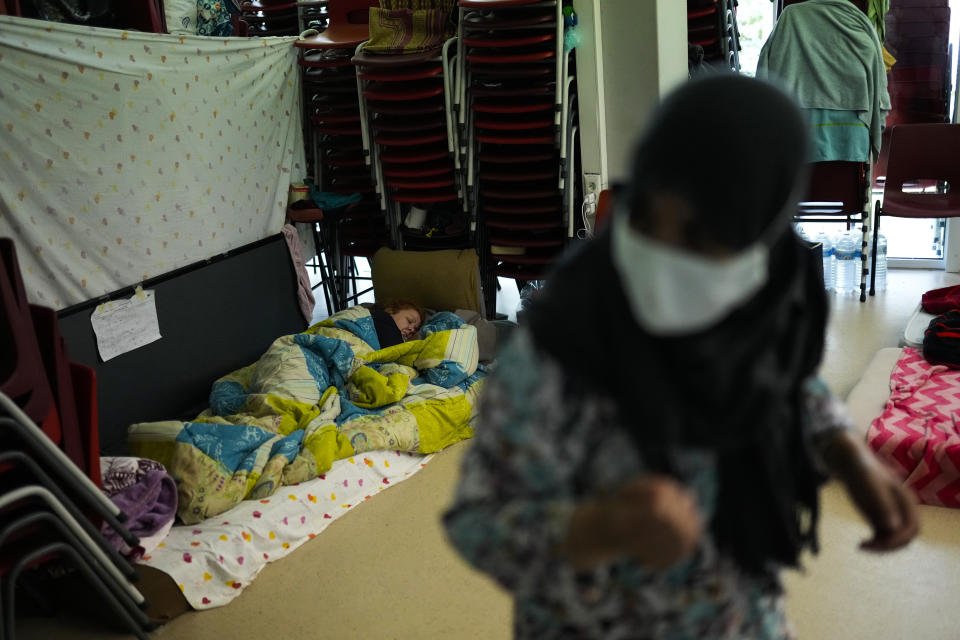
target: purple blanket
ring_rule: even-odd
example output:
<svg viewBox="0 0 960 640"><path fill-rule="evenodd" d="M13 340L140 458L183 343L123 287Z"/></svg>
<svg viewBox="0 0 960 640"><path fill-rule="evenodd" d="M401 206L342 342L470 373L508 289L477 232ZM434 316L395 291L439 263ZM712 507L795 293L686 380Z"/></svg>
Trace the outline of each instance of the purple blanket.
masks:
<svg viewBox="0 0 960 640"><path fill-rule="evenodd" d="M102 531L109 542L122 553L136 560L156 546L169 530L176 515L177 503L177 490L174 480L158 462L135 458L102 458L101 462L104 490L110 498L127 516L126 527L141 540L141 544L132 548L125 544L117 532L104 523Z"/></svg>

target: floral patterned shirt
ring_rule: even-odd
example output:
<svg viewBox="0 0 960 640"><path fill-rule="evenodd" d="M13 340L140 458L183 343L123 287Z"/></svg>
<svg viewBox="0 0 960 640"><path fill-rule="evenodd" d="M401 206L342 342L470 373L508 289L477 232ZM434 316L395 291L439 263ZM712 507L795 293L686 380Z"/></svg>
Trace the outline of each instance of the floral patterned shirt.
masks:
<svg viewBox="0 0 960 640"><path fill-rule="evenodd" d="M609 401L600 398L574 403L565 400L561 367L535 349L528 332L522 329L501 353L495 373L486 381L475 438L465 456L456 498L444 518L449 537L461 554L474 566L487 573L515 596L515 637L542 640L574 638L684 639L723 638L770 640L794 637L783 615L781 583L775 570L762 577L741 573L731 559L718 553L707 532L692 557L665 571L654 572L627 558L580 572L554 551L565 537L577 500L612 491L645 468L626 431L618 427L615 409ZM697 497L705 522L711 517L716 501L716 477L713 456L707 451L690 450L678 455L681 474ZM849 426L845 409L818 380L807 384L807 421L815 433Z"/></svg>

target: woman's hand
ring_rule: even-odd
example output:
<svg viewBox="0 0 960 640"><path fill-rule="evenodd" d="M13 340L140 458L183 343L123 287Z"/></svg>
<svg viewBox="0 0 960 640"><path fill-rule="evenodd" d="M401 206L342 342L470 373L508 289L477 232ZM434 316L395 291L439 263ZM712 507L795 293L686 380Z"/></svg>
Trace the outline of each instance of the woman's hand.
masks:
<svg viewBox="0 0 960 640"><path fill-rule="evenodd" d="M642 565L654 570L665 569L688 557L696 548L702 535L703 525L694 495L676 480L666 476L640 474L630 479L612 495L599 500L581 503L574 512L567 539L560 545L560 552L569 558L577 568L586 568L623 556L631 557Z"/></svg>
<svg viewBox="0 0 960 640"><path fill-rule="evenodd" d="M878 552L898 549L909 543L918 534L919 524L915 498L860 440L844 430L832 435L821 445L824 459L831 473L842 482L854 504L873 529L873 537L861 543L861 548Z"/></svg>

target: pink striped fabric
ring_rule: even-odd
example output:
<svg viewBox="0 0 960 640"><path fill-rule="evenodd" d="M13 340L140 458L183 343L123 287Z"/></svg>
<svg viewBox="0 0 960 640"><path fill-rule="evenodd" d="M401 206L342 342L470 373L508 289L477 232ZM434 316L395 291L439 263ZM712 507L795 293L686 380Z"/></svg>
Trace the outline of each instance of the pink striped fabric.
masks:
<svg viewBox="0 0 960 640"><path fill-rule="evenodd" d="M960 508L960 428L957 423L960 416L960 370L929 364L917 349L906 348L892 373L890 383L891 394L884 411L871 425L867 437L869 446L899 474L906 486L910 487L923 504Z"/></svg>

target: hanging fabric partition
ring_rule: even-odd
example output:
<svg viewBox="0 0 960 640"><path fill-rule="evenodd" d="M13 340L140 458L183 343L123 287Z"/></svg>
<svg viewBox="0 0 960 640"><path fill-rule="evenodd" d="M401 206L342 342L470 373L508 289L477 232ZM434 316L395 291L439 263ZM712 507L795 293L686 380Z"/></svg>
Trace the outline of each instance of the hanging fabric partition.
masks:
<svg viewBox="0 0 960 640"><path fill-rule="evenodd" d="M62 308L201 260L279 232L283 226L289 183L304 178L299 76L293 38L206 38L102 29L0 16L0 235L14 238L29 299L35 303Z"/></svg>

